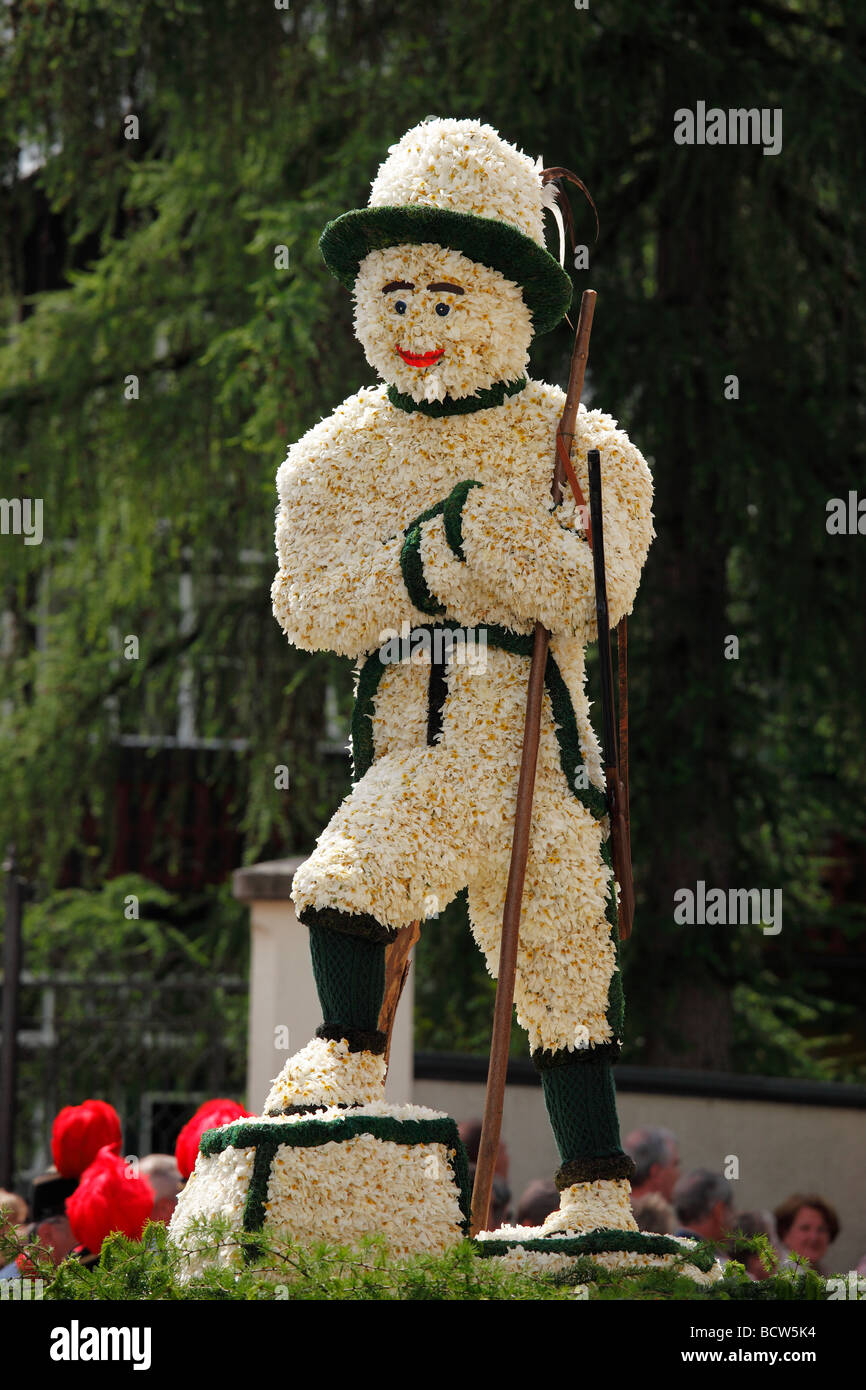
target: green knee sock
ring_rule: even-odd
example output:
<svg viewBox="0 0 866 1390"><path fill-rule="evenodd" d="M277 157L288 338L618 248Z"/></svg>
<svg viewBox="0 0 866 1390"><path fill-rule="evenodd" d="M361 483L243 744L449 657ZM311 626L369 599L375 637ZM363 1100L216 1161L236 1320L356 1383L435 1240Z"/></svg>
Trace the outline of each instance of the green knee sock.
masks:
<svg viewBox="0 0 866 1390"><path fill-rule="evenodd" d="M325 1025L335 1025L372 1032L376 1031L384 994L385 980L385 944L312 925L309 929L313 970Z"/></svg>
<svg viewBox="0 0 866 1390"><path fill-rule="evenodd" d="M546 1107L562 1161L566 1163L575 1159L608 1157L622 1153L614 1084L610 1063L603 1061L595 1063L581 1061L570 1065L566 1063L545 1069L541 1074Z"/></svg>

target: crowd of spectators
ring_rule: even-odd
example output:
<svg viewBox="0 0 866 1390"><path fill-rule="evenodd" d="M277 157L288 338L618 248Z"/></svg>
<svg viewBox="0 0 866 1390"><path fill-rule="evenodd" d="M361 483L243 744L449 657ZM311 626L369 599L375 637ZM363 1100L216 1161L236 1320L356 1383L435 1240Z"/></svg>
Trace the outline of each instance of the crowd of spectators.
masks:
<svg viewBox="0 0 866 1390"><path fill-rule="evenodd" d="M122 1129L118 1114L107 1102L92 1100L60 1110L52 1129L53 1168L33 1180L30 1204L18 1193L0 1190L0 1234L24 1245L36 1241L42 1258L56 1265L71 1255L87 1264L97 1261L106 1236L116 1230L138 1240L148 1220L168 1224L181 1190L192 1171L202 1132L248 1114L236 1101L218 1099L203 1104L180 1131L174 1153L153 1153L131 1160L121 1157ZM630 1200L637 1225L641 1231L707 1240L720 1258L739 1260L753 1280L762 1280L782 1269L800 1266L827 1275L827 1255L841 1228L835 1208L817 1192L791 1193L771 1211L737 1211L733 1184L717 1171L701 1167L682 1173L676 1136L668 1129L648 1125L634 1130L625 1137L624 1148L636 1164ZM488 1228L511 1224L535 1227L559 1207L559 1193L552 1179L533 1179L515 1204L509 1184L509 1154L501 1141L495 1167ZM474 1179L481 1135L481 1120L467 1120L459 1126ZM0 1271L0 1280L34 1272L24 1249Z"/></svg>
<svg viewBox="0 0 866 1390"><path fill-rule="evenodd" d="M628 1133L623 1146L635 1162L636 1173L632 1186L632 1205L640 1229L703 1238L715 1246L720 1257L739 1260L753 1280L765 1279L782 1268L807 1267L826 1275L828 1250L840 1232L839 1218L832 1204L818 1192L796 1192L779 1202L772 1211L737 1211L733 1184L718 1172L702 1167L681 1174L678 1142L671 1130L647 1126ZM756 1237L764 1237L763 1251L756 1250Z"/></svg>

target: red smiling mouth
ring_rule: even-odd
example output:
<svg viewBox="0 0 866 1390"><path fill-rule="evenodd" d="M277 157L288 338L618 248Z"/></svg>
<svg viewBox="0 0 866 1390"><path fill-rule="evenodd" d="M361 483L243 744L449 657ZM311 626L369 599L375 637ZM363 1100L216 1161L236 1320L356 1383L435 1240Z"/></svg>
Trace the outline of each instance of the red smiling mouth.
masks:
<svg viewBox="0 0 866 1390"><path fill-rule="evenodd" d="M395 345L396 350L401 357L408 365L419 368L425 368L435 364L444 354L444 349L439 349L423 354L413 354L402 349L399 345Z"/></svg>

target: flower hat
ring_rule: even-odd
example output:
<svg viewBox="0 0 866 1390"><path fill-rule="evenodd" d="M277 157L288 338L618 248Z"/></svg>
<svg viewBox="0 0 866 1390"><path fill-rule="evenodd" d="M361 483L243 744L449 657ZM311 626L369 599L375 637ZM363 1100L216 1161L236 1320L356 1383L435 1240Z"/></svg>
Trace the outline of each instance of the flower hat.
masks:
<svg viewBox="0 0 866 1390"><path fill-rule="evenodd" d="M360 263L370 252L397 245L433 243L454 249L520 285L537 334L551 330L567 313L573 295L570 277L544 246L543 209L550 205L542 180L542 160L534 161L500 137L492 127L476 120L428 119L407 132L390 151L373 182L368 207L348 212L327 224L319 241L324 261L340 282L352 290Z"/></svg>

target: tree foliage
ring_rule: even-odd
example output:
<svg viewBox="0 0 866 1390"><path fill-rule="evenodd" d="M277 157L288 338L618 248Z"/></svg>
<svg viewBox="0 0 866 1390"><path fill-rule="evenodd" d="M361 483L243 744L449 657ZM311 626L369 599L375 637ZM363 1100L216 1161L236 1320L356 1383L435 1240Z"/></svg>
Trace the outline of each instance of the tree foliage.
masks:
<svg viewBox="0 0 866 1390"><path fill-rule="evenodd" d="M0 353L1 494L44 499L44 545L3 536L2 836L15 836L31 870L49 885L92 817L100 826L89 879L96 884L109 859L118 733L170 733L192 690L199 737L246 740L240 760L221 753L207 765L215 786L231 783L249 860L273 843L307 849L334 803L313 748L323 733L324 689L334 682L344 715L352 692L348 663L289 649L269 613L275 471L286 445L371 374L351 333L350 299L323 270L316 243L325 220L362 203L388 144L427 113L480 116L531 153L575 168L592 190L602 221L588 279L600 294L592 347L592 400L612 412L650 458L656 480L656 538L632 623L632 822L639 912L625 962L633 1059L715 1066L783 1065L772 1044L782 990L794 1036L827 1035L820 998L852 1002L840 977L803 962L804 932L862 932L862 907L833 908L824 881L835 833L847 854L863 853L863 538L826 534L826 502L863 484L863 104L866 19L854 0L730 3L624 0L579 11L556 0L404 7L385 0L296 0L284 11L268 0L151 0L133 8L112 0L8 6L9 39L1 63L5 346ZM781 886L785 926L778 940L744 928L673 925L672 893L701 879L714 886ZM782 109L783 151L768 158L758 146L676 146L673 112L697 104ZM571 344L565 327L535 345L533 373L562 381ZM275 764L291 768L291 803L273 787ZM577 205L578 239L591 243L591 217ZM180 574L191 575L193 606L180 607ZM739 660L724 660L726 635L739 636ZM139 658L125 659L123 637L138 636ZM738 376L739 400L724 399L724 379Z"/></svg>

